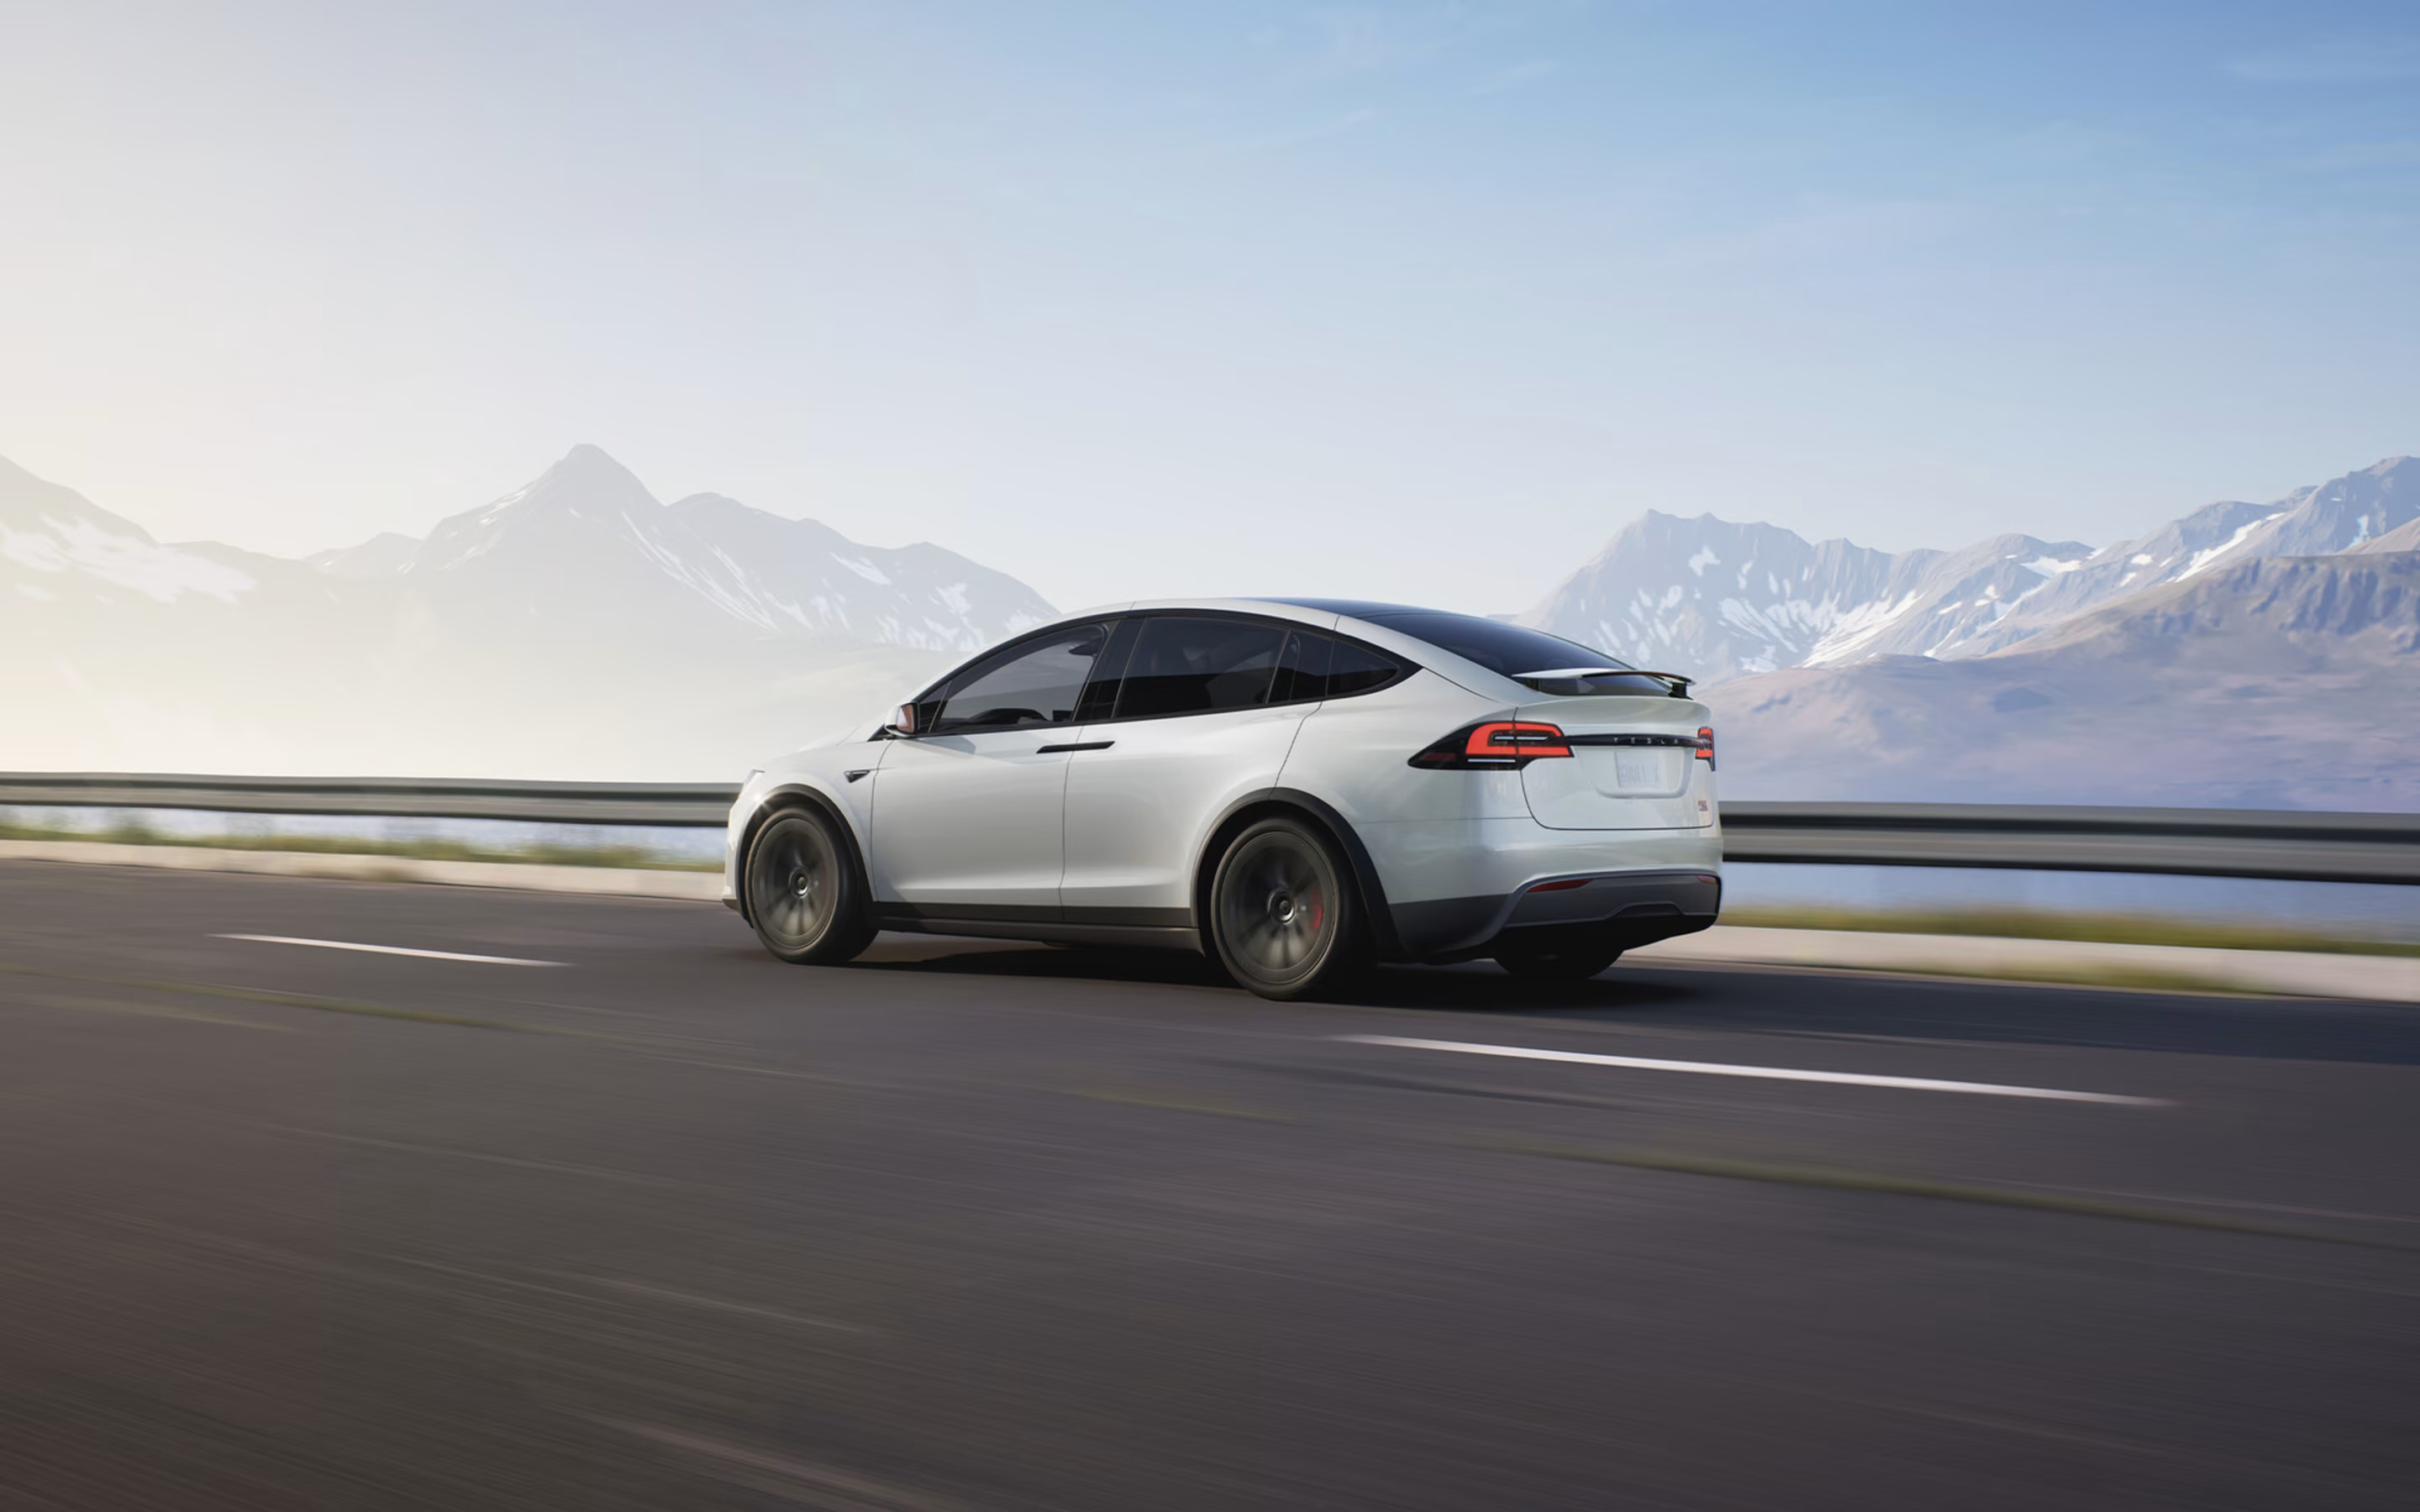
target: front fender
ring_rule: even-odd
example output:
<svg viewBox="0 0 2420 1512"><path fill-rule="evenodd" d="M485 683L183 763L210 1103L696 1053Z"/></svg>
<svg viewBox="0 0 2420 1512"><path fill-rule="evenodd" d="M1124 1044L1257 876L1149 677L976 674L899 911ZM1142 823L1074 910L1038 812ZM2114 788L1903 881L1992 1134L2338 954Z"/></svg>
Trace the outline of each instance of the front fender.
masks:
<svg viewBox="0 0 2420 1512"><path fill-rule="evenodd" d="M872 777L884 745L871 742L845 748L844 760L860 760L864 765L841 767L832 773L793 771L758 773L742 790L726 828L724 902L749 918L740 870L754 835L770 816L786 809L814 808L834 821L862 878L872 876L869 861L872 825ZM851 771L861 774L856 781L848 778Z"/></svg>

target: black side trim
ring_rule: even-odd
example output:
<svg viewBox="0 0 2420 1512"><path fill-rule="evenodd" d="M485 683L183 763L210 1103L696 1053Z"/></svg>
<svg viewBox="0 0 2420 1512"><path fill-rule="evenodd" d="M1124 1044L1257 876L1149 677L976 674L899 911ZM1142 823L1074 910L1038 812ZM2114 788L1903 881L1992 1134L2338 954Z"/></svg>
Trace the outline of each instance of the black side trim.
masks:
<svg viewBox="0 0 2420 1512"><path fill-rule="evenodd" d="M1093 741L1047 745L1036 748L1035 754L1065 753L1107 749L1116 743L1112 740Z"/></svg>
<svg viewBox="0 0 2420 1512"><path fill-rule="evenodd" d="M1064 921L1073 924L1138 928L1168 928L1189 929L1192 922L1190 910L1180 907L1063 906L1062 911Z"/></svg>
<svg viewBox="0 0 2420 1512"><path fill-rule="evenodd" d="M876 918L884 926L914 930L930 921L972 921L1004 923L1055 923L1063 918L1063 911L1057 904L1016 905L952 904L945 907L935 907L885 900L874 905Z"/></svg>
<svg viewBox="0 0 2420 1512"><path fill-rule="evenodd" d="M1202 949L1196 932L1189 928L1159 928L1073 923L995 922L955 919L925 919L909 926L892 926L930 934L1148 949Z"/></svg>
<svg viewBox="0 0 2420 1512"><path fill-rule="evenodd" d="M1071 908L1055 905L994 905L971 904L921 905L899 902L884 902L875 905L876 918L887 928L931 932L939 924L976 924L1037 928L1061 924L1131 929L1190 928L1190 910L1178 908L1096 906Z"/></svg>

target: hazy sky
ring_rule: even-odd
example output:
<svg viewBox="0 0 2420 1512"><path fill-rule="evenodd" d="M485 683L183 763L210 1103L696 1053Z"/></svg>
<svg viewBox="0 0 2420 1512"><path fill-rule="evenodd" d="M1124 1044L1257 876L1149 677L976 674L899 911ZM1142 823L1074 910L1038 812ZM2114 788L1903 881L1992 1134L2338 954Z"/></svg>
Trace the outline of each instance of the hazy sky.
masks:
<svg viewBox="0 0 2420 1512"><path fill-rule="evenodd" d="M203 535L289 554L428 523L520 485L577 440L604 445L664 498L710 489L886 546L929 538L1022 577L1063 606L1153 593L1321 590L1497 610L1526 607L1639 510L1708 511L1899 548L2020 529L2101 543L2221 496L2263 499L2420 444L2420 9L2406 4L1450 4L1404 6L923 4L113 4L0 0L0 454L173 539Z"/></svg>

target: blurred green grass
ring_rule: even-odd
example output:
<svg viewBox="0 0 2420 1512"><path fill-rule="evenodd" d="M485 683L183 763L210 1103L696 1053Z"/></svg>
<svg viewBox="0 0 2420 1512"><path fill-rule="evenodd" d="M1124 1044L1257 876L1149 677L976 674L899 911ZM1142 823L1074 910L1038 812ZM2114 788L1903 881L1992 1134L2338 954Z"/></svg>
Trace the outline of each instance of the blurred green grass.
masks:
<svg viewBox="0 0 2420 1512"><path fill-rule="evenodd" d="M256 851L520 864L538 864L708 872L721 871L721 861L671 857L639 845L573 845L542 841L507 848L439 838L396 840L356 836L252 834L184 835L163 831L134 816L100 830L26 824L20 820L0 819L0 840L70 841Z"/></svg>
<svg viewBox="0 0 2420 1512"><path fill-rule="evenodd" d="M1750 906L1725 908L1720 922L1738 926L1978 936L2261 950L2420 957L2420 941L2381 939L2246 920L2201 919L2148 914L2082 913L1985 907L1923 910L1860 910L1809 906Z"/></svg>

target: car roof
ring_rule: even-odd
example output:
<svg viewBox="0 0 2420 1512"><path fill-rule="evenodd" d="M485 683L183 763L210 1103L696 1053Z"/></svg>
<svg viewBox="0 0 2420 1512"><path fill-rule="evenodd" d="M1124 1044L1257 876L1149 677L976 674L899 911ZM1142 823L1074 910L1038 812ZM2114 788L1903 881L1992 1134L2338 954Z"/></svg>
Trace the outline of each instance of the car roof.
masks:
<svg viewBox="0 0 2420 1512"><path fill-rule="evenodd" d="M1246 601L1278 604L1359 618L1381 614L1429 613L1446 612L1418 607L1378 601L1284 596L1264 596Z"/></svg>

